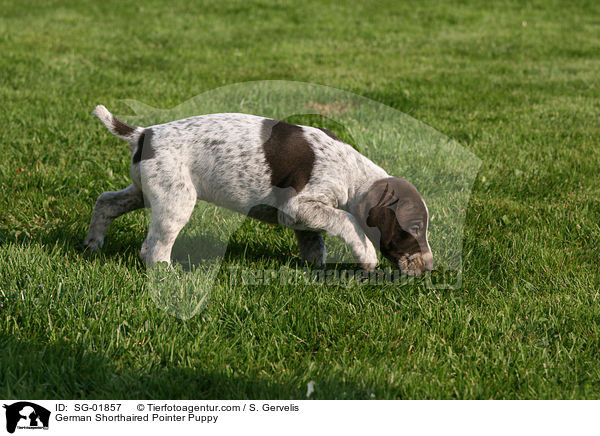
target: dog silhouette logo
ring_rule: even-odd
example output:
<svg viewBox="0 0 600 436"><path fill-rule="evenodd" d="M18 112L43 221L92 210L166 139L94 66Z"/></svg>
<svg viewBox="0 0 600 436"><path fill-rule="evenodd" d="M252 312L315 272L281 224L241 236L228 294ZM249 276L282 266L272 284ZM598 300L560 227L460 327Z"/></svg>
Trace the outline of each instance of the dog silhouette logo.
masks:
<svg viewBox="0 0 600 436"><path fill-rule="evenodd" d="M50 416L51 412L45 408L34 403L24 401L2 406L6 409L6 428L9 433L14 433L16 428L23 429L48 429Z"/></svg>

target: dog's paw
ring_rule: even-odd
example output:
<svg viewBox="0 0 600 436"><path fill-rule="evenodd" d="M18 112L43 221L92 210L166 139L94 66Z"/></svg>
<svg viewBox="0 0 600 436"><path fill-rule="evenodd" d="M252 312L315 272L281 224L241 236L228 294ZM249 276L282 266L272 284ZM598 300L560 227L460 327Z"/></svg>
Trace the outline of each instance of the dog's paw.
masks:
<svg viewBox="0 0 600 436"><path fill-rule="evenodd" d="M89 237L85 239L84 243L84 247L85 247L87 251L93 252L97 252L102 248L103 244L103 240L102 239L98 239L91 237Z"/></svg>
<svg viewBox="0 0 600 436"><path fill-rule="evenodd" d="M375 270L378 264L378 259L374 247L370 246L366 254L357 258L357 262L360 268L366 271L371 272Z"/></svg>
<svg viewBox="0 0 600 436"><path fill-rule="evenodd" d="M377 262L373 263L371 262L367 262L369 263L360 263L358 264L360 268L368 272L372 272L376 269L377 265Z"/></svg>
<svg viewBox="0 0 600 436"><path fill-rule="evenodd" d="M301 256L302 261L306 262L316 267L323 267L326 263L326 253L324 247L321 249L308 252L302 252L300 258Z"/></svg>

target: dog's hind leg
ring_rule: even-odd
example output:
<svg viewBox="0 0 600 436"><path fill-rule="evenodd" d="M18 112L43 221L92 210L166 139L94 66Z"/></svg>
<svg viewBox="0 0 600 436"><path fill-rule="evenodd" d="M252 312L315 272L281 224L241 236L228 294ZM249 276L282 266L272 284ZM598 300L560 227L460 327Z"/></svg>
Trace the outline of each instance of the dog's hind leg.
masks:
<svg viewBox="0 0 600 436"><path fill-rule="evenodd" d="M128 212L144 207L143 193L133 184L120 191L108 191L101 194L97 199L90 223L87 237L83 243L89 250L96 251L102 247L107 230L114 219Z"/></svg>
<svg viewBox="0 0 600 436"><path fill-rule="evenodd" d="M165 190L160 186L152 186L147 193L147 198L150 204L152 215L151 224L147 237L142 246L140 256L148 266L160 262L170 263L171 251L178 234L189 220L197 200L196 191L191 181L173 180L174 185L177 185L177 189Z"/></svg>
<svg viewBox="0 0 600 436"><path fill-rule="evenodd" d="M326 260L326 249L322 233L318 231L299 230L295 230L301 259L314 264L319 267L324 265Z"/></svg>

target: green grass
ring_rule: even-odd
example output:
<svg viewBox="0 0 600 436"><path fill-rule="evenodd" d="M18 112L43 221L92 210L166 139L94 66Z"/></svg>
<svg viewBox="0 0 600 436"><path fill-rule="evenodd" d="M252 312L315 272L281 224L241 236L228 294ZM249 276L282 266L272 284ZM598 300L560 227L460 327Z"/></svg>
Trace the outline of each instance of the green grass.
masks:
<svg viewBox="0 0 600 436"><path fill-rule="evenodd" d="M0 398L304 398L307 381L316 381L314 398L482 398L600 398L600 308L599 304L600 184L598 173L600 158L600 4L591 1L479 2L334 3L218 2L203 5L184 2L83 2L21 1L3 5L0 24L0 146ZM297 264L297 251L291 231L248 221L234 234L206 310L185 322L157 308L147 287L146 270L136 257L146 229L143 211L118 219L110 230L103 255L85 256L82 245L94 200L101 191L127 186L129 153L126 146L107 132L89 113L98 102L119 113L128 113L121 99L135 99L158 108L170 108L214 87L267 78L319 83L353 92L402 111L456 140L483 160L468 207L463 254L463 287L455 291L433 291L420 284L408 286L279 285L253 286L230 282L229 266L276 269Z"/></svg>

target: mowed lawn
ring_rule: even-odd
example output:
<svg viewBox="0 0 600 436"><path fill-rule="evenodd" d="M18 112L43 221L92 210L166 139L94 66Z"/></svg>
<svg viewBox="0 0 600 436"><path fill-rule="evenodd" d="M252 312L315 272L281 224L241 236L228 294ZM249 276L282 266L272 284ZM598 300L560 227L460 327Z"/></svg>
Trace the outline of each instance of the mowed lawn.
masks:
<svg viewBox="0 0 600 436"><path fill-rule="evenodd" d="M270 399L305 398L308 381L316 382L312 398L371 399L600 398L600 245L600 3L591 1L481 2L298 2L248 1L225 2L25 1L3 3L0 23L0 398L157 398ZM171 108L207 90L232 83L267 79L306 81L335 87L376 100L414 117L457 141L483 160L467 211L463 258L463 286L456 290L429 290L423 284L346 286L335 284L250 286L230 281L230 266L276 269L299 262L292 231L248 221L234 235L205 312L185 321L158 309L148 293L145 267L136 257L147 227L142 210L118 219L110 229L102 255L86 256L82 246L96 195L128 185L128 145L109 134L90 113L99 102L117 113L130 113L121 99L134 99L158 108Z"/></svg>

